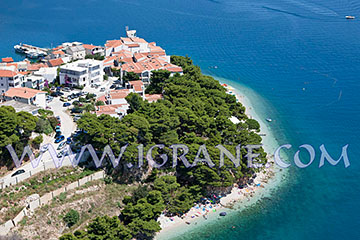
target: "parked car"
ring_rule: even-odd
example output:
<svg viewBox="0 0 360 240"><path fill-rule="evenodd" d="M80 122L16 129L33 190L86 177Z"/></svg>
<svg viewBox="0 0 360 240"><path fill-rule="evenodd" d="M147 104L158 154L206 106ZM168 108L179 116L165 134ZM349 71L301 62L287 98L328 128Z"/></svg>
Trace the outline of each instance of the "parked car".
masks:
<svg viewBox="0 0 360 240"><path fill-rule="evenodd" d="M74 108L71 109L71 113L82 113L83 111L83 109L74 107Z"/></svg>
<svg viewBox="0 0 360 240"><path fill-rule="evenodd" d="M66 87L62 90L65 92L70 92L71 91L70 88Z"/></svg>
<svg viewBox="0 0 360 240"><path fill-rule="evenodd" d="M72 142L72 141L71 137L68 137L66 143L67 144L71 144Z"/></svg>
<svg viewBox="0 0 360 240"><path fill-rule="evenodd" d="M124 88L121 87L116 87L115 90L120 90Z"/></svg>
<svg viewBox="0 0 360 240"><path fill-rule="evenodd" d="M66 142L61 142L58 147L57 150L60 150L64 148L66 144Z"/></svg>
<svg viewBox="0 0 360 240"><path fill-rule="evenodd" d="M114 84L110 86L110 89L112 89L116 88L116 84L115 86Z"/></svg>
<svg viewBox="0 0 360 240"><path fill-rule="evenodd" d="M41 145L40 151L42 152L46 152L48 149L48 145L47 144L42 146Z"/></svg>
<svg viewBox="0 0 360 240"><path fill-rule="evenodd" d="M63 105L63 107L67 107L71 105L71 103L67 102L66 101Z"/></svg>
<svg viewBox="0 0 360 240"><path fill-rule="evenodd" d="M60 101L67 102L68 100L68 98L65 98L63 95L60 99Z"/></svg>
<svg viewBox="0 0 360 240"><path fill-rule="evenodd" d="M105 90L104 86L103 88L100 89L100 92L104 92Z"/></svg>
<svg viewBox="0 0 360 240"><path fill-rule="evenodd" d="M73 122L76 122L82 117L74 116L73 120L75 121Z"/></svg>
<svg viewBox="0 0 360 240"><path fill-rule="evenodd" d="M63 141L65 139L64 135L60 135L60 136L56 138L55 143L59 143Z"/></svg>
<svg viewBox="0 0 360 240"><path fill-rule="evenodd" d="M61 120L60 116L56 116L56 118L59 122Z"/></svg>
<svg viewBox="0 0 360 240"><path fill-rule="evenodd" d="M16 172L11 175L11 177L13 177L19 175L26 172L24 171L26 170L20 169L16 171Z"/></svg>

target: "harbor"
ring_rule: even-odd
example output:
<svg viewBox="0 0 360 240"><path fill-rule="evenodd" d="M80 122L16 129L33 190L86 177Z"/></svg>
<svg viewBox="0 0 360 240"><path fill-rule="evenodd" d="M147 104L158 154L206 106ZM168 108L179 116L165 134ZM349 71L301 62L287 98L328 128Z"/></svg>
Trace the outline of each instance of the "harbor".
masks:
<svg viewBox="0 0 360 240"><path fill-rule="evenodd" d="M14 49L16 53L23 54L27 57L31 59L38 59L47 56L48 54L49 49L45 48L42 48L34 46L27 44L23 44L21 43L14 46Z"/></svg>

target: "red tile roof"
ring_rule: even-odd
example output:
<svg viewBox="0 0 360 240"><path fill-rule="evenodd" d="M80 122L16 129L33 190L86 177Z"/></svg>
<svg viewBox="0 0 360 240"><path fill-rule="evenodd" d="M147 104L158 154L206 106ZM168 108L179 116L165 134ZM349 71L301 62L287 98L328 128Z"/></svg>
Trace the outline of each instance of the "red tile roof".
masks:
<svg viewBox="0 0 360 240"><path fill-rule="evenodd" d="M0 70L0 77L13 77L17 75L17 73L13 71L9 70Z"/></svg>
<svg viewBox="0 0 360 240"><path fill-rule="evenodd" d="M2 58L2 62L5 63L9 63L14 62L14 61L12 57L5 57L7 58Z"/></svg>
<svg viewBox="0 0 360 240"><path fill-rule="evenodd" d="M23 87L19 87L21 88L10 88L5 94L5 96L10 97L18 97L27 99L32 98L38 94L39 93L43 93L45 94L46 92L34 89Z"/></svg>
<svg viewBox="0 0 360 240"><path fill-rule="evenodd" d="M114 90L110 92L110 95L111 99L123 99L128 95L130 94L130 90L128 89L123 89L119 90Z"/></svg>
<svg viewBox="0 0 360 240"><path fill-rule="evenodd" d="M64 63L62 59L60 58L56 58L58 59L53 59L49 60L49 66L52 67L59 66Z"/></svg>
<svg viewBox="0 0 360 240"><path fill-rule="evenodd" d="M65 55L65 53L61 50L56 50L58 51L53 51L52 54L57 55Z"/></svg>
<svg viewBox="0 0 360 240"><path fill-rule="evenodd" d="M162 99L162 95L160 94L145 94L145 99L149 101L149 102L153 102L158 100L161 99Z"/></svg>
<svg viewBox="0 0 360 240"><path fill-rule="evenodd" d="M42 63L36 63L32 64L28 64L27 69L29 71L36 71L40 69L41 68L48 67L46 64Z"/></svg>
<svg viewBox="0 0 360 240"><path fill-rule="evenodd" d="M144 85L142 81L140 80L136 80L138 81L130 81L129 83L132 87L133 85L133 89L136 91L134 92L142 92L143 90L143 85Z"/></svg>

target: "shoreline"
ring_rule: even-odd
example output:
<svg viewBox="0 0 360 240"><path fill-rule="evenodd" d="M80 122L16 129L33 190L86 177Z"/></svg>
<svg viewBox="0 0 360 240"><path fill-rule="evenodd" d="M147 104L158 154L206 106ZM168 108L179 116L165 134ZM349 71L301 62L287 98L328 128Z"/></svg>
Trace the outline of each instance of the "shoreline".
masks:
<svg viewBox="0 0 360 240"><path fill-rule="evenodd" d="M208 204L200 206L196 205L189 210L182 218L178 217L166 217L162 214L158 220L162 229L159 233L156 234L155 239L160 240L164 239L175 238L204 225L210 221L212 221L223 217L219 216L220 211L229 214L240 211L245 208L255 203L266 195L271 194L272 190L278 187L284 177L285 171L280 170L272 161L273 153L278 145L269 126L267 126L263 119L256 113L250 100L240 90L233 87L224 79L214 78L217 80L227 89L227 93L235 95L237 99L246 109L246 114L250 118L256 119L260 125L260 133L266 135L261 137L264 150L268 155L268 161L272 163L271 167L263 170L257 174L252 183L241 189L234 185L230 193L220 199L220 204Z"/></svg>

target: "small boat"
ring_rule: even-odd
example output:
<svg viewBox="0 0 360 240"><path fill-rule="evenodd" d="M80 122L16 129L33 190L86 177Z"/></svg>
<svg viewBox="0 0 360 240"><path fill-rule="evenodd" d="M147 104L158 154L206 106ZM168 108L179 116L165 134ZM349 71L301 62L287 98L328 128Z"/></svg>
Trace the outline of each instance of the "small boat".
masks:
<svg viewBox="0 0 360 240"><path fill-rule="evenodd" d="M355 16L346 16L346 19L355 19Z"/></svg>
<svg viewBox="0 0 360 240"><path fill-rule="evenodd" d="M272 122L272 119L270 118L266 118L267 123L268 122Z"/></svg>
<svg viewBox="0 0 360 240"><path fill-rule="evenodd" d="M226 212L222 212L218 215L222 216L226 216L228 214Z"/></svg>
<svg viewBox="0 0 360 240"><path fill-rule="evenodd" d="M25 53L26 49L21 46L21 43L20 45L16 45L14 46L14 50L19 53Z"/></svg>

